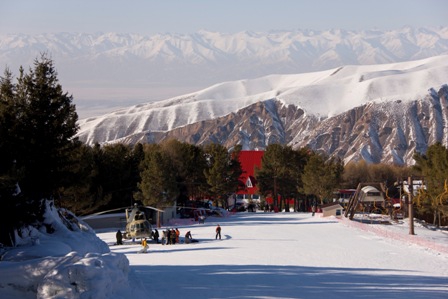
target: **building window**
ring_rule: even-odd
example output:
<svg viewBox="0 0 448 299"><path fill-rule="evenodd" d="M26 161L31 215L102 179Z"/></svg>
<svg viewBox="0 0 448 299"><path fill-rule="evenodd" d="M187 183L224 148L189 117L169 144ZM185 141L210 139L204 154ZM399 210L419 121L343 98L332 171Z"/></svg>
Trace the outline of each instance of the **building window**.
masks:
<svg viewBox="0 0 448 299"><path fill-rule="evenodd" d="M246 182L246 187L251 188L253 187L252 183L249 177Z"/></svg>

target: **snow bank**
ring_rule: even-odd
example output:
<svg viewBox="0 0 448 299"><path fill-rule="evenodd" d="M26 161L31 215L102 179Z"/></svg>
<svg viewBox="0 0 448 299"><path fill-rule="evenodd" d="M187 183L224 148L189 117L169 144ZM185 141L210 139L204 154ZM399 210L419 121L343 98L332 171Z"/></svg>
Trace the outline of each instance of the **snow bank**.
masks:
<svg viewBox="0 0 448 299"><path fill-rule="evenodd" d="M409 219L405 219L399 223L394 225L381 225L370 223L369 219L359 220L361 219L350 220L344 217L340 219L344 225L356 228L360 230L372 233L382 237L387 240L398 241L420 246L438 253L448 254L448 244L440 242L440 239L430 238L431 230L425 229L419 230L418 228L423 226L415 222L414 225L414 235L406 234L407 230L409 233Z"/></svg>
<svg viewBox="0 0 448 299"><path fill-rule="evenodd" d="M0 268L0 295L1 299L18 298L105 298L118 294L129 288L128 282L129 262L125 255L120 253L111 253L106 243L97 237L94 231L85 223L81 221L68 211L55 208L50 200L48 200L42 228L26 227L16 234L17 247L7 249L1 257ZM48 227L52 233L47 233Z"/></svg>

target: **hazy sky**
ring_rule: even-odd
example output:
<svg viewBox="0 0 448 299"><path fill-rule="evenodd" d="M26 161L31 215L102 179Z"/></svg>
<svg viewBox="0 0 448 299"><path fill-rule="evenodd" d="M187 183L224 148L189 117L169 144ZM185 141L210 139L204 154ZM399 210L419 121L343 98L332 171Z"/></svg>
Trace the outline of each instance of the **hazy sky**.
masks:
<svg viewBox="0 0 448 299"><path fill-rule="evenodd" d="M201 29L229 33L241 31L257 31L307 29L321 30L335 28L351 30L373 29L375 28L384 30L400 28L407 25L414 27L423 27L448 26L448 19L446 15L448 8L448 0L278 0L190 0L136 0L132 1L116 0L81 0L73 1L51 0L0 0L0 33L25 33L29 34L59 32L72 32L87 33L104 32L137 33L147 35L159 33L193 33Z"/></svg>

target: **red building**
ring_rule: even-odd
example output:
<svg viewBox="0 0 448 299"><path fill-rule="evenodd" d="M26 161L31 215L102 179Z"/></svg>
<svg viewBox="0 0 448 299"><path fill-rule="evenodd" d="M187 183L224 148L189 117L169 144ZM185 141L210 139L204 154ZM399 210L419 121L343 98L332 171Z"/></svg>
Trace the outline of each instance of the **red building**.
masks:
<svg viewBox="0 0 448 299"><path fill-rule="evenodd" d="M258 201L260 198L257 186L257 182L254 175L256 168L261 168L261 161L265 151L258 151L253 150L249 151L241 151L239 156L239 160L243 171L240 177L240 180L245 187L244 189L237 192L236 197L237 203L245 202L246 203L250 200L254 200ZM229 201L229 205L232 205L233 203Z"/></svg>
<svg viewBox="0 0 448 299"><path fill-rule="evenodd" d="M260 168L262 163L262 158L264 154L264 151L258 151L253 150L249 151L241 151L239 156L239 160L243 171L240 177L241 184L245 186L244 189L238 191L235 196L229 197L228 202L229 206L238 205L247 205L251 201L259 202L261 198L259 192L257 185L257 181L255 177L255 169ZM272 196L267 196L265 200L267 204L273 204L273 200ZM290 205L294 205L294 198L285 198ZM279 195L278 202L280 202L281 198Z"/></svg>

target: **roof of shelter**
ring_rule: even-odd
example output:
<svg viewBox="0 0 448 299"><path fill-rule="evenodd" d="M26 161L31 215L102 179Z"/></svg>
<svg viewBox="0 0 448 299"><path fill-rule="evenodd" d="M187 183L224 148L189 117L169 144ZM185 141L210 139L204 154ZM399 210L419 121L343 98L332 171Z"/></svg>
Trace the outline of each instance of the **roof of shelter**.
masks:
<svg viewBox="0 0 448 299"><path fill-rule="evenodd" d="M336 208L338 208L339 205L339 208L344 208L337 202L331 202L333 203L329 203L321 206L321 209L324 210L330 210Z"/></svg>
<svg viewBox="0 0 448 299"><path fill-rule="evenodd" d="M361 189L361 191L365 192L363 193L374 192L381 192L378 189L372 186L366 186Z"/></svg>

